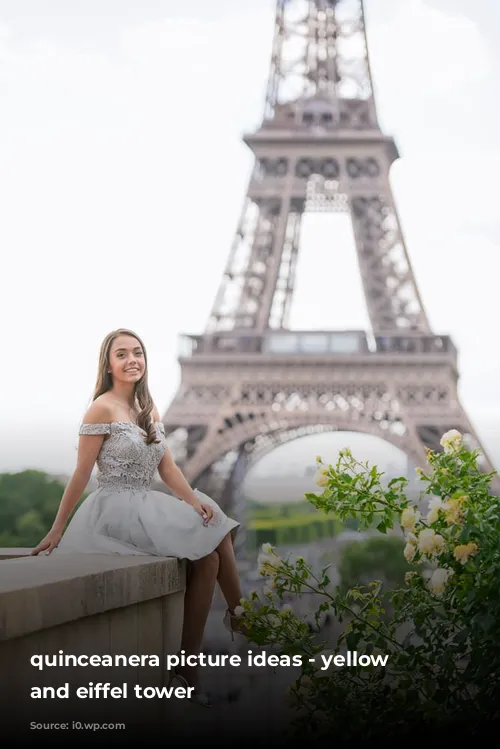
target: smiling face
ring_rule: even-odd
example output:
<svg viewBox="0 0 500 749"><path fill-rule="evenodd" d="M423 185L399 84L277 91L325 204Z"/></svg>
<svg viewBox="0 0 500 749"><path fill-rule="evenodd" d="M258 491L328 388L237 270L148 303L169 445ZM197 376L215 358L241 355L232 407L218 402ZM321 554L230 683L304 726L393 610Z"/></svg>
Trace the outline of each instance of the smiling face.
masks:
<svg viewBox="0 0 500 749"><path fill-rule="evenodd" d="M140 343L136 338L126 335L118 335L111 345L109 356L109 364L108 368L111 372L114 382L135 383L139 381L144 374L146 368L144 352Z"/></svg>

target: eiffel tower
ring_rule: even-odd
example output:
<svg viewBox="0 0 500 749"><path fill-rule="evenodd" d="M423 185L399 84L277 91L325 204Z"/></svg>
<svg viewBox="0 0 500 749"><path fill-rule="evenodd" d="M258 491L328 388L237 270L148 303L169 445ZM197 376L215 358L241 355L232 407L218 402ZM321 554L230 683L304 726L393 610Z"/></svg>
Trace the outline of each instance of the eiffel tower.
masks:
<svg viewBox="0 0 500 749"><path fill-rule="evenodd" d="M335 430L357 431L379 436L404 451L413 465L425 465L425 446L438 451L440 436L451 427L459 430L485 454L457 394L457 351L449 336L433 334L414 276L389 180L389 169L399 155L394 139L379 128L369 60L363 0L277 0L275 28L263 119L259 130L242 138L255 157L246 197L223 277L203 334L182 337L181 384L163 419L174 456L192 485L211 495L236 517L245 516L241 484L250 465L279 444L312 432ZM347 211L351 216L359 268L372 331L338 330L299 331L288 328L303 217L307 211ZM483 458L484 471L494 470L487 456ZM240 553L245 542L244 532L238 534ZM324 237L325 248L332 246L335 237Z"/></svg>

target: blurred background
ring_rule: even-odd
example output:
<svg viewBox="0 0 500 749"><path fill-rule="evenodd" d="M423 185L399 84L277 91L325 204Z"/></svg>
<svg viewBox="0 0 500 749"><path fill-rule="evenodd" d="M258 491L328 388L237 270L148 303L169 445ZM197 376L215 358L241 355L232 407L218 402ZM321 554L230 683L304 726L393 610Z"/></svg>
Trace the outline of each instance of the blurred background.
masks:
<svg viewBox="0 0 500 749"><path fill-rule="evenodd" d="M123 326L136 330L148 348L151 391L162 414L179 386L178 335L203 329L225 265L254 159L240 137L261 123L273 32L274 0L193 0L181 4L176 0L0 0L0 219L2 345L0 443L0 547L34 546L49 528L63 489L75 465L78 426L92 394L100 342L109 330ZM500 465L499 416L500 353L495 305L500 267L500 228L496 182L500 161L500 115L498 88L500 77L500 7L486 0L366 1L365 8L373 78L381 130L395 137L402 156L391 170L391 181L416 279L435 333L450 334L459 350L460 398L495 466ZM340 449L348 445L359 459L376 463L388 478L405 474L418 497L413 465L401 451L377 437L349 432L310 434L274 449L254 466L244 481L250 559L254 559L263 540L276 544L283 553L300 554L314 564L334 563L333 585L380 569L389 582L401 580L405 570L396 541L387 539L381 551L373 538L314 510L303 495L314 490L315 455L333 463ZM291 327L304 330L369 328L348 216L319 216L304 221ZM261 585L253 562L245 571L246 588ZM219 648L219 630L214 622L207 635L214 648ZM325 249L324 236L336 231L336 249Z"/></svg>

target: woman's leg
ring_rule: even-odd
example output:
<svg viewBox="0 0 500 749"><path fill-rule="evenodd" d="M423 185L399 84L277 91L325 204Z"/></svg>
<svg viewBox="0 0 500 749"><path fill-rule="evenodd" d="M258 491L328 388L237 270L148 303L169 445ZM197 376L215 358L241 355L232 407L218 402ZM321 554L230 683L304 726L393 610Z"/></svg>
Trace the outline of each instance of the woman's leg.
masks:
<svg viewBox="0 0 500 749"><path fill-rule="evenodd" d="M210 554L198 560L191 562L184 600L184 614L183 629L181 641L181 648L186 654L199 655L202 643L204 631L211 605L216 581L219 570L220 556L215 550ZM191 686L198 687L198 678L197 667L178 667L176 671L187 679Z"/></svg>
<svg viewBox="0 0 500 749"><path fill-rule="evenodd" d="M217 550L220 562L217 579L224 597L231 612L238 606L243 595L240 582L232 540L230 532L218 546Z"/></svg>

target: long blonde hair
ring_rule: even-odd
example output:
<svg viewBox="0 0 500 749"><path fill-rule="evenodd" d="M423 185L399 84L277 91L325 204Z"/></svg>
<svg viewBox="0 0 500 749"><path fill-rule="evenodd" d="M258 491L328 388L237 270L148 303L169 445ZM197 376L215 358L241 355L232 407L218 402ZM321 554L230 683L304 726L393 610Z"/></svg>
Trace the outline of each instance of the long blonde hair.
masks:
<svg viewBox="0 0 500 749"><path fill-rule="evenodd" d="M96 400L99 396L112 389L113 381L108 369L110 365L110 349L115 339L122 334L135 338L141 346L143 351L145 366L143 375L136 384L134 395L138 402L140 409L137 419L137 425L146 432L146 445L159 441L155 429L151 415L154 407L154 403L148 387L147 355L145 346L140 337L131 330L120 328L107 334L101 345L99 357L98 373L92 400Z"/></svg>

